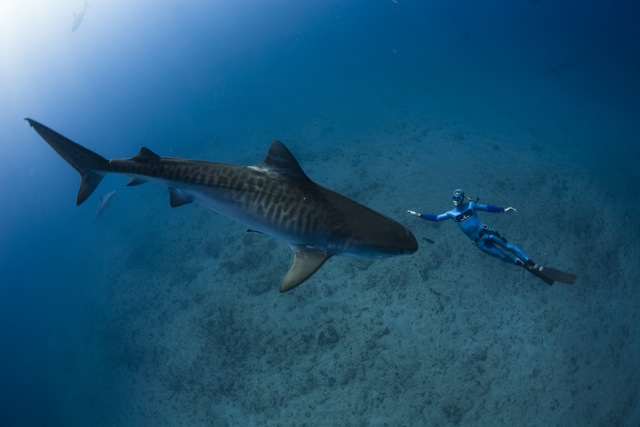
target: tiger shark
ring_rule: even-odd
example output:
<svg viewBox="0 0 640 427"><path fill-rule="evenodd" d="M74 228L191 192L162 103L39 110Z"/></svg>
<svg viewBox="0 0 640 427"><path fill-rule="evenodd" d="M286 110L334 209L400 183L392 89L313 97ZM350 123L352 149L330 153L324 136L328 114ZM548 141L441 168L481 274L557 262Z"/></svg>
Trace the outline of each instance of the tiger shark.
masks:
<svg viewBox="0 0 640 427"><path fill-rule="evenodd" d="M195 202L243 224L253 231L257 231L288 243L294 254L293 264L280 283L279 290L284 293L299 285L311 276L333 255L347 255L371 258L380 258L413 253L419 248L416 239L408 229L394 220L314 182L305 174L298 162L284 144L277 140L272 143L264 161L253 166L246 166L159 156L144 146L133 158L108 160L34 120L27 118L28 123L51 147L81 175L81 183L77 197L77 206L88 199L107 173L123 174L130 178L129 187L150 181L159 183L168 187L171 208Z"/></svg>

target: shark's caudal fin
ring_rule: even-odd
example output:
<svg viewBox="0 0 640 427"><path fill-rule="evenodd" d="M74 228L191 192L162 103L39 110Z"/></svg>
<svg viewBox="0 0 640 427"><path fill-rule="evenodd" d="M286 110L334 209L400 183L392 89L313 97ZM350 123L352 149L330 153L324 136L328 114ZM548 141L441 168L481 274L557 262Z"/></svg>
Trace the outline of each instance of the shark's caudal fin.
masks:
<svg viewBox="0 0 640 427"><path fill-rule="evenodd" d="M45 141L65 160L80 173L82 180L77 198L77 205L81 204L92 194L99 184L104 175L108 161L101 156L87 149L32 119L26 118L28 122Z"/></svg>

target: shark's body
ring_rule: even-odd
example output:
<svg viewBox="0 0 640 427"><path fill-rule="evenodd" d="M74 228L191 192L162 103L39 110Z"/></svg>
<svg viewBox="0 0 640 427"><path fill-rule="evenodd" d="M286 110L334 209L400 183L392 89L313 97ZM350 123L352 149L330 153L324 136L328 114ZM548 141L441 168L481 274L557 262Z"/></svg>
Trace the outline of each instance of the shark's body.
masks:
<svg viewBox="0 0 640 427"><path fill-rule="evenodd" d="M256 166L246 166L162 157L143 147L134 158L108 160L72 141L34 120L26 119L49 145L79 172L82 178L77 200L77 205L83 202L92 194L106 173L119 173L131 177L130 186L150 181L160 182L168 187L171 207L196 202L244 224L250 229L272 236L289 244L295 253L293 265L280 284L280 291L284 292L300 284L309 277L331 256L339 254L369 257L382 257L414 253L417 249L417 241L411 232L399 223L352 200L314 183L305 174L294 157L282 143L274 140L264 161Z"/></svg>

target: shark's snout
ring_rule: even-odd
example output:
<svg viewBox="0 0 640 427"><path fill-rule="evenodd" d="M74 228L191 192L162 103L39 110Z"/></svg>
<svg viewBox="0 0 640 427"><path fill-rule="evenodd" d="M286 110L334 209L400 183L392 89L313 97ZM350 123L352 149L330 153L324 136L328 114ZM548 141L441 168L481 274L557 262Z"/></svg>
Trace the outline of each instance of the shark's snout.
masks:
<svg viewBox="0 0 640 427"><path fill-rule="evenodd" d="M418 247L417 240L410 230L390 218L380 216L374 218L376 221L359 221L352 223L349 229L349 234L345 241L345 247L344 252L359 256L378 258L412 254L417 251Z"/></svg>
<svg viewBox="0 0 640 427"><path fill-rule="evenodd" d="M405 234L399 240L398 248L399 254L411 254L417 251L418 247L417 239L415 237L409 229L405 229Z"/></svg>
<svg viewBox="0 0 640 427"><path fill-rule="evenodd" d="M388 256L401 255L407 255L416 252L418 248L417 240L410 230L403 227L400 229L395 229L380 236L383 241L378 247L378 251L383 254Z"/></svg>

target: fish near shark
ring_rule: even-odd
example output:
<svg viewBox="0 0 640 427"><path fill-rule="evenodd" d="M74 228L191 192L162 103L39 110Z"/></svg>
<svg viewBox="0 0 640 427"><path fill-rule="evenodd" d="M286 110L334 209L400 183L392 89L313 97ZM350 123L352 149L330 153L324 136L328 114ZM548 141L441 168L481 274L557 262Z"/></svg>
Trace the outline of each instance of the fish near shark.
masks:
<svg viewBox="0 0 640 427"><path fill-rule="evenodd" d="M116 190L112 190L100 199L100 201L94 217L93 221L96 222L100 219L111 202L111 201L115 199L116 194Z"/></svg>
<svg viewBox="0 0 640 427"><path fill-rule="evenodd" d="M108 160L32 119L26 118L28 122L43 139L65 160L80 173L82 179L76 202L80 205L92 194L107 173L127 174L131 180L128 185L136 185L152 181L168 186L171 207L176 207L196 202L245 225L251 230L257 231L288 243L294 252L293 264L280 283L279 290L284 293L299 285L311 276L333 255L350 255L371 258L379 258L414 253L418 247L417 240L407 228L388 217L313 182L304 172L290 151L279 141L273 142L263 162L253 166L247 166L165 157L161 157L144 147L133 158Z"/></svg>

